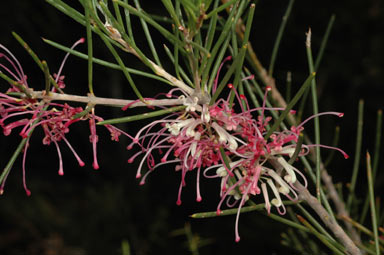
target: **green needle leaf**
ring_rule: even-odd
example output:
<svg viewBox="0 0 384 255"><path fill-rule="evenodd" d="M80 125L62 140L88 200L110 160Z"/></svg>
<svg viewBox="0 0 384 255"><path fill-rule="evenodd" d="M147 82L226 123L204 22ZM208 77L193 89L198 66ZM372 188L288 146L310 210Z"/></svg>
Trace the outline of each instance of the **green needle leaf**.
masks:
<svg viewBox="0 0 384 255"><path fill-rule="evenodd" d="M45 70L44 66L42 62L36 54L29 46L17 33L13 32L12 33L12 34L19 43L25 48L32 58L37 64L42 71L45 72ZM61 93L64 93L59 87L56 82L52 77L53 76L49 75L49 80L52 85Z"/></svg>
<svg viewBox="0 0 384 255"><path fill-rule="evenodd" d="M370 155L367 151L366 156L366 165L367 171L368 187L370 203L371 215L372 227L374 235L375 246L376 254L378 255L380 254L379 241L378 231L377 218L375 206L374 187L374 183L372 179L372 176L371 159Z"/></svg>
<svg viewBox="0 0 384 255"><path fill-rule="evenodd" d="M130 122L145 119L155 117L174 112L179 111L180 111L186 108L186 106L182 105L184 106L178 106L161 110L157 111L154 111L147 113L131 116L126 117L118 118L107 120L102 121L97 123L97 125L114 124Z"/></svg>
<svg viewBox="0 0 384 255"><path fill-rule="evenodd" d="M304 137L305 136L301 133L300 132L299 136L296 146L295 150L291 158L289 159L288 164L291 165L294 163L298 156L301 150L302 145Z"/></svg>
<svg viewBox="0 0 384 255"><path fill-rule="evenodd" d="M314 65L314 69L317 70L318 70L320 64L325 50L328 39L334 23L335 19L335 15L332 15L328 23L325 34L324 34L320 47L319 52L316 58L315 64Z"/></svg>
<svg viewBox="0 0 384 255"><path fill-rule="evenodd" d="M298 101L303 94L306 89L310 86L312 81L316 75L316 73L314 72L310 74L303 84L299 90L288 104L286 108L281 114L278 119L274 122L273 126L269 129L265 137L265 139L268 139L273 132L277 129L281 122L285 119L289 112Z"/></svg>
<svg viewBox="0 0 384 255"><path fill-rule="evenodd" d="M238 0L231 0L225 3L226 4L221 5L218 7L213 9L211 12L204 16L204 19L208 19L212 17L214 15L224 10L236 2Z"/></svg>
<svg viewBox="0 0 384 255"><path fill-rule="evenodd" d="M354 191L356 186L357 176L358 176L360 160L362 143L363 124L364 120L364 100L361 99L359 102L358 111L357 133L356 138L355 156L351 180L349 188L349 194L346 207L347 211L351 212L352 203L355 197Z"/></svg>
<svg viewBox="0 0 384 255"><path fill-rule="evenodd" d="M271 60L269 68L268 75L272 77L273 75L274 66L280 43L288 20L289 16L291 12L292 7L294 3L294 0L290 0L289 2L281 23L277 36L273 49L272 53Z"/></svg>
<svg viewBox="0 0 384 255"><path fill-rule="evenodd" d="M221 210L220 215L218 215L216 211L206 212L192 214L190 217L195 218L208 218L222 216L226 216L230 215L237 214L238 208L231 208L233 209L229 209ZM260 204L243 207L240 210L240 212L243 213L254 211L258 211L265 210L265 204L264 203ZM291 205L297 203L289 200L285 201L283 201L284 205Z"/></svg>
<svg viewBox="0 0 384 255"><path fill-rule="evenodd" d="M85 11L86 23L87 46L88 54L88 86L89 92L93 95L94 95L93 88L93 51L92 34L90 21L89 6L89 2L85 1L84 7Z"/></svg>
<svg viewBox="0 0 384 255"><path fill-rule="evenodd" d="M83 59L88 60L88 55L85 54L75 50L73 50L69 48L57 43L47 39L43 38L43 41L50 45L66 52L68 52L75 56L79 57ZM126 67L125 66L125 70L130 73L154 79L161 81L170 85L172 85L170 82L163 78L153 74L145 72L139 70ZM93 63L94 63L114 69L119 70L123 70L121 66L120 65L105 61L97 58L93 58Z"/></svg>
<svg viewBox="0 0 384 255"><path fill-rule="evenodd" d="M18 156L21 152L25 145L28 139L29 138L23 138L19 144L15 151L12 155L10 159L5 167L2 172L0 176L0 184L2 184L5 179L8 175L12 167ZM3 192L3 190L0 190L0 196Z"/></svg>
<svg viewBox="0 0 384 255"><path fill-rule="evenodd" d="M301 223L309 229L311 233L315 235L321 242L329 248L336 254L340 255L344 255L345 253L337 248L335 246L330 240L321 234L307 221L301 216L299 215L297 215L298 218Z"/></svg>

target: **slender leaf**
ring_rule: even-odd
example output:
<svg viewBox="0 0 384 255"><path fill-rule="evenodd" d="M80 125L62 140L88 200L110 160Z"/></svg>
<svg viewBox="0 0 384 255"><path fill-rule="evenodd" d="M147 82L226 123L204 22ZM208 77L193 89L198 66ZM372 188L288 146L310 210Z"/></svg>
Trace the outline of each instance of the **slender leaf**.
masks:
<svg viewBox="0 0 384 255"><path fill-rule="evenodd" d="M374 187L374 183L372 179L372 176L371 159L370 155L367 151L366 156L366 164L367 172L368 186L370 205L371 215L372 227L374 235L375 247L376 254L378 255L380 254L379 241L378 231L377 218L375 206Z"/></svg>
<svg viewBox="0 0 384 255"><path fill-rule="evenodd" d="M355 198L355 190L357 178L359 170L360 158L361 154L362 140L363 127L364 115L364 100L361 99L359 102L358 111L357 133L356 138L355 156L351 180L349 186L349 194L346 207L349 212L351 211L352 203Z"/></svg>
<svg viewBox="0 0 384 255"><path fill-rule="evenodd" d="M123 123L135 121L150 118L155 117L174 112L183 110L187 106L175 106L177 107L173 107L165 109L137 115L124 117L120 118L111 119L102 121L97 123L98 125L113 124Z"/></svg>
<svg viewBox="0 0 384 255"><path fill-rule="evenodd" d="M275 41L270 62L269 68L268 75L272 77L273 75L274 67L276 58L281 40L289 17L295 0L290 0L288 4L287 8L284 15L282 19L281 25L280 25L276 40Z"/></svg>
<svg viewBox="0 0 384 255"><path fill-rule="evenodd" d="M265 136L265 139L269 138L272 133L276 130L280 124L285 118L293 107L297 102L303 94L305 90L309 87L316 74L317 73L311 73L305 81L299 90L288 104L284 111L280 114L279 118L275 122L271 128L270 128Z"/></svg>

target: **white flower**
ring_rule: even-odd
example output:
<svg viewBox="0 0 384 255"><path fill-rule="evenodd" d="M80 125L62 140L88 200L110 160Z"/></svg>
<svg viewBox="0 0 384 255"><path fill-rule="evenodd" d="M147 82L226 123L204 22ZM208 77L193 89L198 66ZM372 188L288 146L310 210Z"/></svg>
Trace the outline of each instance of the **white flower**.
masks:
<svg viewBox="0 0 384 255"><path fill-rule="evenodd" d="M200 154L200 151L196 154L197 143L198 140L199 142L201 135L201 133L200 132L196 132L194 136L194 142L192 142L191 147L191 153L192 157L193 157L198 158ZM196 155L196 157L194 156Z"/></svg>
<svg viewBox="0 0 384 255"><path fill-rule="evenodd" d="M223 177L227 176L228 174L228 172L226 168L224 167L226 166L222 166L218 168L217 167L216 173L218 176ZM238 161L231 162L230 161L229 166L231 170L234 166L238 166L241 161L244 161L242 160L238 160ZM238 171L235 171L236 174L238 174ZM238 176L239 178L243 178L240 176L242 175Z"/></svg>
<svg viewBox="0 0 384 255"><path fill-rule="evenodd" d="M287 184L275 171L271 170L269 170L268 173L280 186L278 190L279 190L279 192L285 195L287 195L288 194L290 190Z"/></svg>
<svg viewBox="0 0 384 255"><path fill-rule="evenodd" d="M178 98L183 100L183 105L187 106L186 109L187 113L189 111L193 112L197 111L201 112L202 110L202 108L199 104L198 106L198 101L199 101L198 97L187 97L181 96Z"/></svg>
<svg viewBox="0 0 384 255"><path fill-rule="evenodd" d="M282 157L278 157L277 161L281 164L288 174L289 175L284 176L284 179L289 183L295 183L296 181L296 175L294 171L295 168L291 165Z"/></svg>
<svg viewBox="0 0 384 255"><path fill-rule="evenodd" d="M168 127L168 131L171 132L172 135L179 135L180 131L180 129L186 126L195 121L195 119L194 118L190 118L182 121L170 124L167 123L166 126L167 129Z"/></svg>
<svg viewBox="0 0 384 255"><path fill-rule="evenodd" d="M268 179L267 182L271 188L275 196L276 197L272 199L271 202L274 206L279 207L282 205L282 201L280 197L279 193L275 185L271 179Z"/></svg>
<svg viewBox="0 0 384 255"><path fill-rule="evenodd" d="M279 150L272 149L271 151L271 155L279 155L286 154L290 156L288 157L292 157L294 153L296 148L291 146L287 146L283 147Z"/></svg>
<svg viewBox="0 0 384 255"><path fill-rule="evenodd" d="M210 120L210 115L208 107L206 104L204 104L202 110L201 116L201 120L206 123L208 123Z"/></svg>
<svg viewBox="0 0 384 255"><path fill-rule="evenodd" d="M212 126L216 131L219 136L219 142L226 144L228 144L230 151L234 151L237 149L238 145L234 137L227 132L226 130L221 127L215 122L214 123L213 121Z"/></svg>

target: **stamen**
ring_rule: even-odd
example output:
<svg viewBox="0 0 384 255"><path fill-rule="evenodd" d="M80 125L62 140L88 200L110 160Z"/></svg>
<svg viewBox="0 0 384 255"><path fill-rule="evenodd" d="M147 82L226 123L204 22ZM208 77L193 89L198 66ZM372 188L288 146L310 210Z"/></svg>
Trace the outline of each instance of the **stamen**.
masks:
<svg viewBox="0 0 384 255"><path fill-rule="evenodd" d="M59 167L58 174L62 176L64 175L63 166L62 156L61 153L58 143L54 140L52 140L54 143L56 147L58 153L59 159Z"/></svg>
<svg viewBox="0 0 384 255"><path fill-rule="evenodd" d="M201 202L202 200L202 198L200 192L200 169L201 171L200 166L197 170L196 183L196 192L197 192L196 196L196 200L197 202Z"/></svg>
<svg viewBox="0 0 384 255"><path fill-rule="evenodd" d="M275 198L271 200L271 202L274 206L279 207L282 205L282 201L276 187L270 178L269 180L268 178L267 182L271 188L275 196Z"/></svg>
<svg viewBox="0 0 384 255"><path fill-rule="evenodd" d="M58 82L60 76L63 69L65 63L67 59L70 54L69 51L65 56L63 60L57 73L56 79L55 82ZM73 44L71 48L72 49L74 49L78 44L86 42L84 38L81 38Z"/></svg>
<svg viewBox="0 0 384 255"><path fill-rule="evenodd" d="M99 168L98 162L97 159L97 147L98 137L96 133L96 128L95 121L93 117L92 116L89 120L89 125L91 134L90 137L90 142L92 143L93 155L93 163L92 165L95 170L98 170Z"/></svg>
<svg viewBox="0 0 384 255"><path fill-rule="evenodd" d="M62 134L62 138L66 143L74 155L78 162L80 167L83 167L85 164L78 155L69 142Z"/></svg>
<svg viewBox="0 0 384 255"><path fill-rule="evenodd" d="M289 164L288 163L283 157L278 157L277 160L284 168L288 174L289 175L284 176L284 179L289 183L295 183L296 181L296 176L294 171L294 167Z"/></svg>
<svg viewBox="0 0 384 255"><path fill-rule="evenodd" d="M22 164L23 181L23 186L25 191L28 197L29 196L31 195L31 191L27 188L26 179L26 170L25 166L27 150L29 146L29 138L28 138L26 143L24 147L24 150Z"/></svg>
<svg viewBox="0 0 384 255"><path fill-rule="evenodd" d="M261 182L261 187L265 203L265 207L268 213L269 216L270 213L271 206L269 200L268 191L266 185L267 184L263 182L262 184Z"/></svg>
<svg viewBox="0 0 384 255"><path fill-rule="evenodd" d="M313 115L309 117L299 124L296 128L296 129L300 129L305 123L314 118L324 115L335 115L339 117L343 117L344 115L344 113L336 112L328 111L330 112L324 112L316 114Z"/></svg>

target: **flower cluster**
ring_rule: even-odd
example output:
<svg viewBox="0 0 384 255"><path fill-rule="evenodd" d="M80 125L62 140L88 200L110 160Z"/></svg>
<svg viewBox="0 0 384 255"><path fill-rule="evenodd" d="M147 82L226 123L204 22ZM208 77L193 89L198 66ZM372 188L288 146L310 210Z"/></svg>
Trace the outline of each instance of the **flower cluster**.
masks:
<svg viewBox="0 0 384 255"><path fill-rule="evenodd" d="M144 184L149 174L162 165L175 164L175 171L180 172L181 176L176 204L181 205L181 196L183 188L186 184L186 175L191 172L196 172L196 201L201 202L200 178L216 178L220 180L219 192L220 200L217 206L217 214L220 215L223 202L229 207L238 206L235 228L235 240L239 242L238 224L241 208L251 197L262 197L268 214L274 206L281 215L286 212L283 197L295 201L299 198L294 184L300 180L306 187L307 183L305 176L292 163L294 154L299 157L307 154L310 148L315 146L338 150L347 158L347 154L340 149L317 144L298 146L299 137L305 123L315 117L323 115L334 115L342 117L343 113L333 112L326 112L314 115L297 125L281 131L269 131L272 118L266 115L271 111L284 111L284 108L266 108L267 94L270 88L266 88L262 107L251 108L245 96L238 93L232 84L227 84L230 92L226 99L222 98L213 103L209 103L210 96L207 91L196 90L192 95L178 88L172 90L165 95L169 97L177 97L185 106L184 110L174 112L162 119L156 120L145 126L133 137L111 125L104 125L110 133L112 140L117 141L122 133L133 141L127 148L139 147L139 151L129 158L127 162L131 163L137 158L141 158L137 171L136 177L141 179L140 184ZM59 175L64 175L60 144L63 140L73 153L81 167L84 163L66 138L72 124L81 121L88 121L90 130L89 138L93 148L93 168L98 170L97 149L98 136L96 132L96 123L104 120L95 114L93 106L85 108L52 102L48 94L65 88L64 78L61 74L66 57L57 74L52 75L59 89L53 88L46 92L46 96L40 100L33 97L33 90L28 86L27 79L19 62L4 46L0 45L4 53L0 53L0 57L5 63L0 63L0 69L10 82L11 86L6 93L0 93L0 122L4 135L8 135L16 128L21 127L20 135L25 141L23 156L23 182L26 193L30 194L25 182L25 160L31 134L38 127L44 131L43 145L55 144L59 160ZM0 180L0 192L2 194L7 176ZM212 92L216 92L219 74L217 73ZM181 96L173 96L175 92L182 92ZM123 108L129 108L135 101ZM74 46L84 40L79 40Z"/></svg>
<svg viewBox="0 0 384 255"><path fill-rule="evenodd" d="M217 214L220 215L223 202L229 207L238 206L235 229L235 240L239 242L238 223L241 207L253 196L262 195L266 210L270 212L273 205L281 215L285 213L285 208L282 197L295 201L299 198L294 184L300 179L306 187L307 180L300 171L288 162L295 152L300 133L303 129L303 125L312 118L322 115L334 115L342 117L343 113L333 112L325 112L312 116L297 126L292 126L290 130L276 131L266 138L271 118L264 115L268 111L280 111L285 109L279 108L269 108L265 107L266 96L270 88L266 89L263 106L258 108L250 108L246 96L238 94L231 84L227 85L235 95L237 99L235 108L231 103L229 95L227 99L220 99L212 105L205 103L200 103L198 97L182 95L180 98L184 100L185 110L171 114L163 119L154 121L141 129L128 147L129 149L136 145L141 149L127 161L131 163L139 156L143 154L135 177L141 178L140 184L144 184L147 176L160 166L171 163L176 165L175 170L181 173L180 186L176 204L181 205L181 193L184 186L187 173L196 171L196 199L199 203L202 199L200 192L200 178L218 178L222 181L219 189L220 201L217 207ZM308 153L310 147L319 146L338 150L347 158L347 154L340 149L321 145L304 145L300 148L298 156L303 156ZM142 176L145 165L149 170Z"/></svg>
<svg viewBox="0 0 384 255"><path fill-rule="evenodd" d="M81 167L85 164L68 141L66 137L70 130L71 125L80 121L89 121L90 133L89 139L92 144L93 152L93 169L99 169L96 146L98 141L98 137L96 131L96 123L104 119L94 114L94 108L90 111L81 107L73 107L67 104L63 104L51 102L47 93L46 98L39 100L30 95L34 92L28 85L27 78L19 62L13 54L1 44L0 46L4 53L0 53L0 59L4 60L0 65L0 72L15 81L10 83L10 87L6 93L0 93L0 126L3 130L3 134L6 136L10 135L13 130L19 127L21 128L19 135L26 140L23 150L23 184L27 195L31 194L30 190L27 188L25 178L25 168L26 156L29 145L29 140L33 132L37 128L41 128L45 134L41 142L45 145L55 144L59 160L59 166L58 175L64 175L62 155L60 148L60 142L64 142L70 149ZM61 90L65 88L64 77L61 73L65 61L69 54L67 54L57 74L52 75ZM129 135L122 131L111 125L104 125L111 134L111 140L118 141L121 134ZM0 181L0 194L3 193L5 182L9 173ZM72 48L85 40L82 39L74 44ZM55 92L57 88L53 87L49 92ZM11 95L21 95L19 97Z"/></svg>

